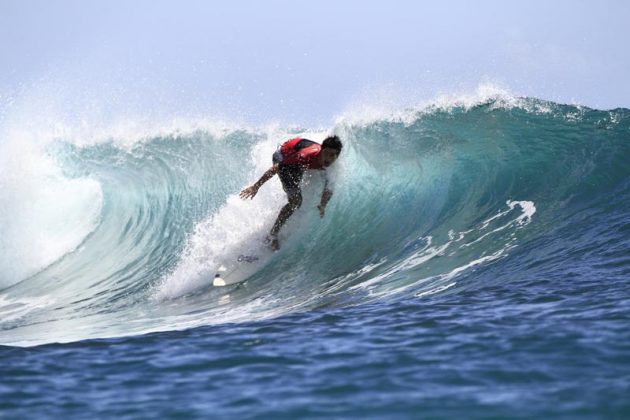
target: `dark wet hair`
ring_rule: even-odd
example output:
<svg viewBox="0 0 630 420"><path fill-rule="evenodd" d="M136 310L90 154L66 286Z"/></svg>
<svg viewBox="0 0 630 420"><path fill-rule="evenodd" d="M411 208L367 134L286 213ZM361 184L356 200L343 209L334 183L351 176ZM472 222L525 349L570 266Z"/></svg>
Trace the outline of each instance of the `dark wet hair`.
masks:
<svg viewBox="0 0 630 420"><path fill-rule="evenodd" d="M338 136L335 135L327 137L322 144L322 148L328 148L337 150L338 153L340 153L343 147L341 142Z"/></svg>

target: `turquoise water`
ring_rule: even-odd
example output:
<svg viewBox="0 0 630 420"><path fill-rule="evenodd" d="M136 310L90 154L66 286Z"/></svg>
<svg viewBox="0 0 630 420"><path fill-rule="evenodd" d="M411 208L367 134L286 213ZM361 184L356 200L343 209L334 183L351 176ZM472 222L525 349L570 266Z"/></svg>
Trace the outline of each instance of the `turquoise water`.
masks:
<svg viewBox="0 0 630 420"><path fill-rule="evenodd" d="M240 201L238 191L268 169L276 144L296 134L320 141L327 133L319 130L278 128L218 127L210 124L122 136L113 132L90 142L72 135L54 135L35 149L5 162L0 200L2 210L0 276L0 413L8 418L39 416L84 416L87 412L106 417L180 416L297 417L319 416L374 417L630 417L630 283L630 109L603 111L524 98L496 97L472 103L435 104L385 115L341 118L332 129L344 142L344 151L331 174L334 196L322 220L315 208L323 183L316 174L306 181L303 205L281 233L282 248L267 265L239 286L216 288L209 286L218 265L244 249L257 247L284 201L278 180L268 182L253 201Z"/></svg>

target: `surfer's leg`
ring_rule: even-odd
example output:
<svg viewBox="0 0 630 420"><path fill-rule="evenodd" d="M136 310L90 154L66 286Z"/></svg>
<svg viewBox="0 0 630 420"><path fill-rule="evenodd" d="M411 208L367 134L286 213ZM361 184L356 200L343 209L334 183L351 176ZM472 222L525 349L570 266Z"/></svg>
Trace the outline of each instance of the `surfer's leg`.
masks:
<svg viewBox="0 0 630 420"><path fill-rule="evenodd" d="M302 197L301 192L297 192L289 197L289 202L282 208L278 216L270 233L271 238L272 242L272 248L278 249L278 245L277 238L278 233L282 227L288 219L294 212L297 209L301 206L302 202Z"/></svg>
<svg viewBox="0 0 630 420"><path fill-rule="evenodd" d="M280 165L279 170L279 175L283 188L286 193L288 198L288 202L281 210L270 233L269 238L271 242L271 248L276 251L279 247L277 235L282 227L288 219L302 204L302 198L300 184L304 170L300 166L294 165Z"/></svg>

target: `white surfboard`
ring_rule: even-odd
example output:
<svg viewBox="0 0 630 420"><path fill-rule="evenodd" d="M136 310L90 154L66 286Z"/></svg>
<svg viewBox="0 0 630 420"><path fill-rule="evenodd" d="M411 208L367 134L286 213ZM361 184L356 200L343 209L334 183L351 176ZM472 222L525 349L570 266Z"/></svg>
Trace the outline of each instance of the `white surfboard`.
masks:
<svg viewBox="0 0 630 420"><path fill-rule="evenodd" d="M221 287L231 285L242 282L264 267L272 257L273 253L267 246L258 250L256 255L239 254L235 259L224 261L219 267L213 280L213 286Z"/></svg>

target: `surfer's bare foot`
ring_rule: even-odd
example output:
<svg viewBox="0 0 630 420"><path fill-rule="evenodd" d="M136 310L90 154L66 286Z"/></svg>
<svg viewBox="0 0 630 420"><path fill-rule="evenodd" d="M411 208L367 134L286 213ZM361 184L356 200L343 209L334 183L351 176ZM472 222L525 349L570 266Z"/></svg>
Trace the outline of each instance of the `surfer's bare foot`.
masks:
<svg viewBox="0 0 630 420"><path fill-rule="evenodd" d="M271 251L277 251L279 248L279 242L277 236L273 234L269 234L265 239L265 243L273 250Z"/></svg>

